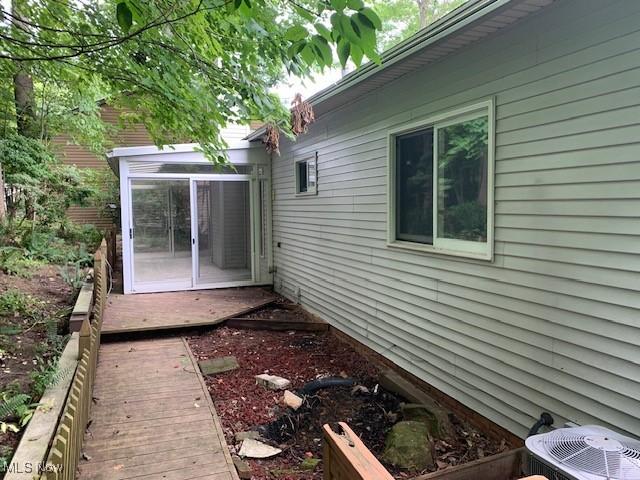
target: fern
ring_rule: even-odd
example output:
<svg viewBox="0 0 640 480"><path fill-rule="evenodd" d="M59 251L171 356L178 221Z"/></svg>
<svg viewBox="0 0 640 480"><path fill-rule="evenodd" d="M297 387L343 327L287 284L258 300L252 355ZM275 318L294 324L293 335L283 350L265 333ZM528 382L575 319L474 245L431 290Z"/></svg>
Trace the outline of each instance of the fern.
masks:
<svg viewBox="0 0 640 480"><path fill-rule="evenodd" d="M0 419L7 419L5 418L16 416L23 407L27 406L30 400L29 396L25 394L18 394L8 398L5 396L7 395L3 396L3 401L0 405Z"/></svg>

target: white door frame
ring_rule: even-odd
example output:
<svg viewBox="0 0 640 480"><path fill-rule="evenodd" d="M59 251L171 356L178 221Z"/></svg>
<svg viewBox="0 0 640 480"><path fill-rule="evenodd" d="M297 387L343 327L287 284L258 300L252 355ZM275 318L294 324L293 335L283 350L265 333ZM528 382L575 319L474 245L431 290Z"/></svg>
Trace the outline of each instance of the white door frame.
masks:
<svg viewBox="0 0 640 480"><path fill-rule="evenodd" d="M221 288L256 285L259 256L255 248L258 244L256 224L257 214L256 209L261 207L255 204L260 200L254 191L257 184L255 175L237 174L175 174L129 173L126 161L120 159L120 181L121 205L128 208L122 208L123 258L124 293L141 293ZM157 281L135 285L134 258L134 246L135 240L132 236L133 228L133 211L131 187L132 180L188 180L190 189L191 238L192 271L190 281ZM250 280L204 284L197 284L198 264L198 246L197 187L195 183L199 181L248 181L249 187L250 217L249 215L251 257L250 261L251 275Z"/></svg>

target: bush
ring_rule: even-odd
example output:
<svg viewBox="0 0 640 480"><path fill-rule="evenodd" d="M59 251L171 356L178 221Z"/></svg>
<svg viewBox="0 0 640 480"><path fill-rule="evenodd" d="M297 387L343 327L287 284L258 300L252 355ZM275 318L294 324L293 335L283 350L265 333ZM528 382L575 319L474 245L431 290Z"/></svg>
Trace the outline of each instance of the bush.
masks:
<svg viewBox="0 0 640 480"><path fill-rule="evenodd" d="M76 167L62 164L40 141L16 134L12 134L0 140L0 159L3 169L7 198L7 216L10 223L21 223L25 220L31 220L50 227L63 221L67 209L74 204L85 204L94 191L92 186L83 182L80 172Z"/></svg>

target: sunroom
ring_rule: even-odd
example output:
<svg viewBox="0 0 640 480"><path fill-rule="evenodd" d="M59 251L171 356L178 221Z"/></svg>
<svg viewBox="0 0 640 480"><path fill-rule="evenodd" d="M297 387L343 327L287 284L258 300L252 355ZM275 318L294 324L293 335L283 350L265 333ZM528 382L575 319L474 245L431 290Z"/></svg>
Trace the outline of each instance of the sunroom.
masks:
<svg viewBox="0 0 640 480"><path fill-rule="evenodd" d="M151 146L116 148L109 155L109 164L120 180L123 276L124 294L219 288L270 284L270 246L269 159L263 147L240 141L226 151L230 163L223 168L213 165L198 149L196 144L180 144L159 148Z"/></svg>

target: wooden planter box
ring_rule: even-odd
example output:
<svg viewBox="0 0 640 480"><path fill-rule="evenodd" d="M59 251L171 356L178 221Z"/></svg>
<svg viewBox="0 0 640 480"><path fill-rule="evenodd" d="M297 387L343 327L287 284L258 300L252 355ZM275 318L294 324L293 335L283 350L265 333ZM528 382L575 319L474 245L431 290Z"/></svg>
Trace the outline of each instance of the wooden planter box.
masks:
<svg viewBox="0 0 640 480"><path fill-rule="evenodd" d="M505 452L435 472L415 477L409 480L507 480L518 479L522 477L526 458L526 449L524 447Z"/></svg>

